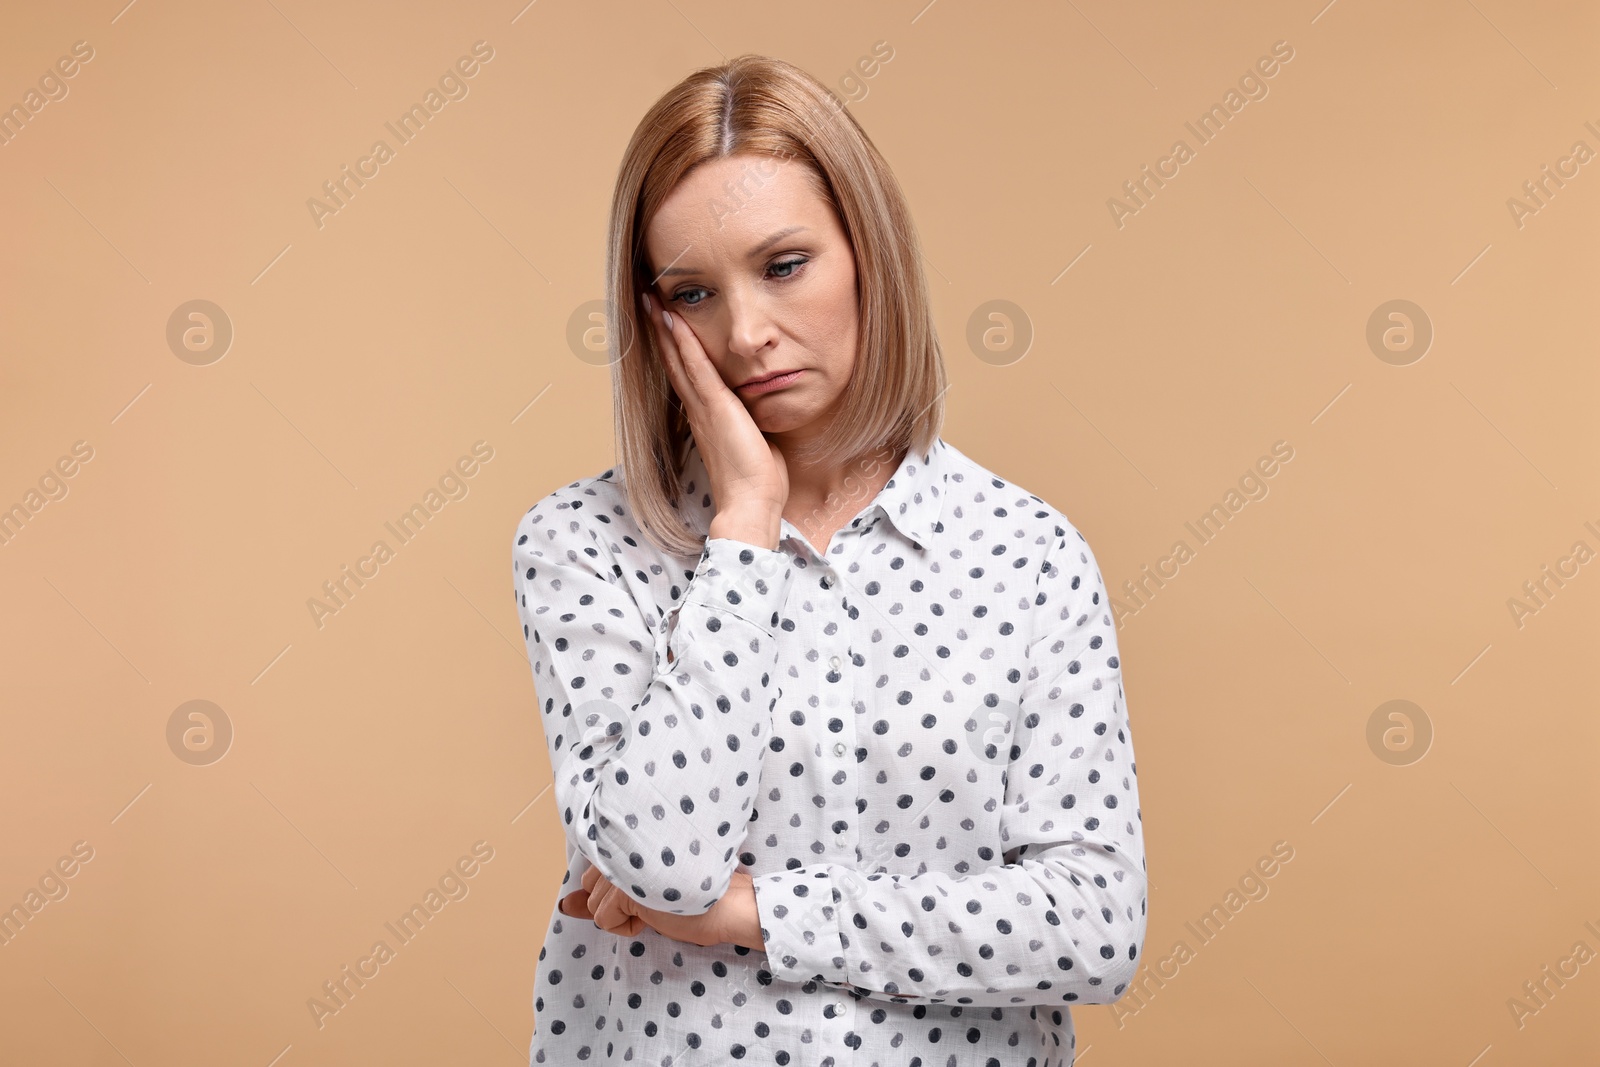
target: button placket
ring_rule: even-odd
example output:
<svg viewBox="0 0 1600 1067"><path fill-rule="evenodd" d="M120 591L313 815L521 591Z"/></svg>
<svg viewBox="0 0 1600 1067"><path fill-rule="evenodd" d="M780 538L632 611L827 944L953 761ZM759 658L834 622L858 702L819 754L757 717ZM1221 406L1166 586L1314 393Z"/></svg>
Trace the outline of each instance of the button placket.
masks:
<svg viewBox="0 0 1600 1067"><path fill-rule="evenodd" d="M824 647L818 651L827 657L828 677L825 681L824 706L831 710L854 706L852 700L841 700L840 691L843 686L845 696L850 696L851 678L843 672L845 660L838 649L830 650ZM848 762L850 748L845 739L836 739L831 747L834 756L842 762ZM841 852L854 853L852 841L846 834L834 833L833 838L835 847ZM819 638L826 640L848 639L847 633L842 633L840 627L834 627L834 633L830 635L825 632L830 628L825 623L818 631ZM832 591L838 580L830 571L819 578L819 587ZM853 729L853 719L848 716L839 716L844 724L843 728L847 733ZM828 560L821 560L821 567L830 567ZM850 814L854 814L854 803L847 806ZM833 599L838 602L840 595L836 593ZM843 1011L843 1005L838 1005L836 1010Z"/></svg>

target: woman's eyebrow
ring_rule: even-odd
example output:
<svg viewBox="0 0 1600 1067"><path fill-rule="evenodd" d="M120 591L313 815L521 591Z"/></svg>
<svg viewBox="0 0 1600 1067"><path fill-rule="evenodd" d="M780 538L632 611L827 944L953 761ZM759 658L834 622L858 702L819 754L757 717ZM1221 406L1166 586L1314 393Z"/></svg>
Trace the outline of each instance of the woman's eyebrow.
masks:
<svg viewBox="0 0 1600 1067"><path fill-rule="evenodd" d="M808 227L796 225L775 232L747 253L747 258L753 258L761 254L783 238L798 232L808 231Z"/></svg>
<svg viewBox="0 0 1600 1067"><path fill-rule="evenodd" d="M808 231L809 227L797 225L785 228L775 232L769 236L747 253L747 258L754 258L758 256L782 239L795 233ZM684 275L701 273L700 267L687 267L669 266L657 275L657 279L675 275Z"/></svg>

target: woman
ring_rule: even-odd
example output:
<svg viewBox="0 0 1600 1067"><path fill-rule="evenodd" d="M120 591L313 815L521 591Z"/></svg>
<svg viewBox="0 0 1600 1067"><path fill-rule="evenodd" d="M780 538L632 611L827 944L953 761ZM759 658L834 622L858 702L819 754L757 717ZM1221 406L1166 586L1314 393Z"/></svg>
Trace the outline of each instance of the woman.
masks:
<svg viewBox="0 0 1600 1067"><path fill-rule="evenodd" d="M608 265L619 466L552 491L520 519L514 543L516 595L548 745L569 864L537 967L532 1063L873 1063L1070 1064L1075 1052L1070 1004L1114 1002L1132 979L1146 927L1146 877L1133 754L1111 612L1094 555L1064 514L940 439L944 375L910 217L894 177L864 132L816 80L783 61L745 55L684 79L649 110L628 147L614 194Z"/></svg>

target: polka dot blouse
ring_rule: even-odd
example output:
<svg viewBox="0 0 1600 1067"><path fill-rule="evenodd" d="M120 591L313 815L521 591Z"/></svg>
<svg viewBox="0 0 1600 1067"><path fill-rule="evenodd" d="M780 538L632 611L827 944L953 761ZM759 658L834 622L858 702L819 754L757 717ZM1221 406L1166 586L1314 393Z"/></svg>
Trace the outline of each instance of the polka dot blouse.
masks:
<svg viewBox="0 0 1600 1067"><path fill-rule="evenodd" d="M1146 873L1134 754L1108 593L1089 545L1064 514L937 438L928 453L909 452L875 500L845 499L852 516L819 553L786 518L778 549L712 537L696 558L656 550L631 519L617 468L554 490L521 517L514 539L515 591L553 773L555 808L568 843L562 897L578 889L589 865L650 909L703 914L724 894L736 869L752 876L765 950L677 942L649 929L623 937L553 909L537 965L530 1063L698 1067L739 1062L830 1067L1071 1064L1076 1047L1071 1005L1112 1003L1131 981L1146 930ZM692 448L683 477L683 520L704 536L714 513L704 463Z"/></svg>

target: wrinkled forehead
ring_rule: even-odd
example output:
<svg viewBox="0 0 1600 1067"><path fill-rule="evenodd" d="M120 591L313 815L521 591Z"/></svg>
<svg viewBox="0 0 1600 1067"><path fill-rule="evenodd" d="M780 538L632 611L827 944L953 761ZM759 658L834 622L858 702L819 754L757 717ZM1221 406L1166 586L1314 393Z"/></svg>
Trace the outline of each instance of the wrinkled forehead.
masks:
<svg viewBox="0 0 1600 1067"><path fill-rule="evenodd" d="M812 234L820 234L833 220L832 206L822 197L805 163L763 155L743 154L701 164L685 174L646 225L644 236L645 265L654 281L665 271L686 264L706 271L736 268L773 233L802 226Z"/></svg>

